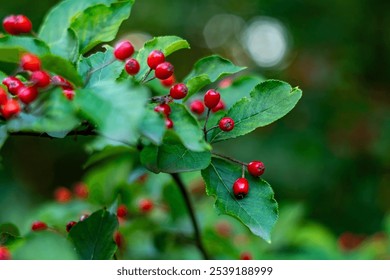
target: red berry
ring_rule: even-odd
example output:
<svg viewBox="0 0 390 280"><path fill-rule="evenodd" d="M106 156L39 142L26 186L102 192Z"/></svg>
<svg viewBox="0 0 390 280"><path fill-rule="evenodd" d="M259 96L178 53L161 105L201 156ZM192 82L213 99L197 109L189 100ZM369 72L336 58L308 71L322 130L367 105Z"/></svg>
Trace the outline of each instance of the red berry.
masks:
<svg viewBox="0 0 390 280"><path fill-rule="evenodd" d="M19 90L17 94L19 100L25 104L29 104L34 101L37 97L38 95L38 91L36 87L35 86L31 86L29 87L24 87Z"/></svg>
<svg viewBox="0 0 390 280"><path fill-rule="evenodd" d="M6 247L0 246L0 260L9 260L11 259L11 255L9 251Z"/></svg>
<svg viewBox="0 0 390 280"><path fill-rule="evenodd" d="M122 234L118 231L117 230L114 234L114 240L118 247L119 248L121 248L124 244L124 238Z"/></svg>
<svg viewBox="0 0 390 280"><path fill-rule="evenodd" d="M18 33L16 28L16 17L15 15L11 15L4 18L3 23L3 27L6 32L13 35L17 35Z"/></svg>
<svg viewBox="0 0 390 280"><path fill-rule="evenodd" d="M223 131L231 131L234 127L234 120L231 118L229 117L226 117L222 118L219 122L219 128Z"/></svg>
<svg viewBox="0 0 390 280"><path fill-rule="evenodd" d="M2 114L5 119L8 119L20 113L21 107L20 109L20 105L17 100L13 99L8 99L6 103L2 106L1 111Z"/></svg>
<svg viewBox="0 0 390 280"><path fill-rule="evenodd" d="M75 95L75 91L70 89L63 89L63 93L65 97L69 100L73 100L73 99Z"/></svg>
<svg viewBox="0 0 390 280"><path fill-rule="evenodd" d="M67 223L66 227L66 231L69 232L73 227L74 226L78 223L74 221L71 221Z"/></svg>
<svg viewBox="0 0 390 280"><path fill-rule="evenodd" d="M11 94L16 95L20 89L24 87L24 85L18 78L11 76L4 78L2 82L8 89L8 90Z"/></svg>
<svg viewBox="0 0 390 280"><path fill-rule="evenodd" d="M171 63L167 62L162 62L164 63L160 63L155 69L155 77L159 79L167 79L171 76L172 76L174 71L174 67Z"/></svg>
<svg viewBox="0 0 390 280"><path fill-rule="evenodd" d="M89 217L89 214L83 214L82 216L81 214L79 221L81 222L85 220Z"/></svg>
<svg viewBox="0 0 390 280"><path fill-rule="evenodd" d="M36 87L43 88L47 87L50 84L51 80L50 76L47 72L43 71L36 71L32 73L31 78L30 80L33 82Z"/></svg>
<svg viewBox="0 0 390 280"><path fill-rule="evenodd" d="M190 106L190 110L195 113L200 115L204 112L205 108L205 107L202 101L200 100L195 100L191 102Z"/></svg>
<svg viewBox="0 0 390 280"><path fill-rule="evenodd" d="M0 88L0 106L5 104L7 102L8 98L7 92L1 87Z"/></svg>
<svg viewBox="0 0 390 280"><path fill-rule="evenodd" d="M139 72L140 68L140 66L137 60L132 58L131 58L127 60L125 64L125 68L126 72L130 75L135 75Z"/></svg>
<svg viewBox="0 0 390 280"><path fill-rule="evenodd" d="M145 213L150 212L153 208L154 206L152 201L148 199L142 199L139 203L139 208L141 212Z"/></svg>
<svg viewBox="0 0 390 280"><path fill-rule="evenodd" d="M157 50L153 50L148 56L147 58L147 62L148 66L152 69L156 69L157 66L162 63L165 62L165 56L162 51ZM168 78L167 76L166 80Z"/></svg>
<svg viewBox="0 0 390 280"><path fill-rule="evenodd" d="M119 205L117 209L117 215L119 218L123 218L127 216L128 214L128 210L126 206L127 205L122 205L124 204L120 205Z"/></svg>
<svg viewBox="0 0 390 280"><path fill-rule="evenodd" d="M71 83L64 78L58 75L52 77L52 81L51 81L53 85L58 85L62 87L62 89L67 90L73 90L74 88Z"/></svg>
<svg viewBox="0 0 390 280"><path fill-rule="evenodd" d="M41 221L37 221L32 224L31 229L33 231L37 231L46 230L48 228L47 224Z"/></svg>
<svg viewBox="0 0 390 280"><path fill-rule="evenodd" d="M231 86L231 85L233 81L233 79L229 77L227 78L226 78L220 81L218 85L219 88L227 88L227 87Z"/></svg>
<svg viewBox="0 0 390 280"><path fill-rule="evenodd" d="M167 118L166 117L165 124L167 129L172 129L174 125L173 121L171 119Z"/></svg>
<svg viewBox="0 0 390 280"><path fill-rule="evenodd" d="M246 252L244 252L240 254L240 260L252 260L253 258L251 254L252 253Z"/></svg>
<svg viewBox="0 0 390 280"><path fill-rule="evenodd" d="M166 79L160 80L161 84L166 87L170 87L176 82L175 75L174 75L170 76L170 77Z"/></svg>
<svg viewBox="0 0 390 280"><path fill-rule="evenodd" d="M221 100L220 100L217 105L213 108L211 109L213 113L214 112L215 112L225 109L225 105L223 101Z"/></svg>
<svg viewBox="0 0 390 280"><path fill-rule="evenodd" d="M188 89L186 85L182 83L178 83L171 87L170 92L170 96L174 99L180 99L184 98L187 94L188 93Z"/></svg>
<svg viewBox="0 0 390 280"><path fill-rule="evenodd" d="M26 16L22 15L10 15L3 20L3 26L6 32L13 35L17 35L23 33L27 33L31 32L32 28L32 24L31 22Z"/></svg>
<svg viewBox="0 0 390 280"><path fill-rule="evenodd" d="M244 178L239 178L234 182L233 187L233 192L235 196L237 199L241 199L245 197L248 193L249 189L249 185L248 181Z"/></svg>
<svg viewBox="0 0 390 280"><path fill-rule="evenodd" d="M115 58L119 60L125 60L133 55L134 51L134 46L128 41L123 41L121 42L120 42L115 46L114 53Z"/></svg>
<svg viewBox="0 0 390 280"><path fill-rule="evenodd" d="M154 109L154 111L155 111L159 113L163 113L165 116L169 116L170 112L171 114L171 109L169 105L167 104L161 104L157 105Z"/></svg>
<svg viewBox="0 0 390 280"><path fill-rule="evenodd" d="M60 187L55 190L54 195L56 201L62 203L66 203L70 201L72 197L72 195L71 191L67 188L63 187Z"/></svg>
<svg viewBox="0 0 390 280"><path fill-rule="evenodd" d="M204 96L204 102L205 106L211 109L215 107L216 107L220 100L220 95L216 90L212 89L211 89L207 91Z"/></svg>
<svg viewBox="0 0 390 280"><path fill-rule="evenodd" d="M86 199L88 197L89 193L88 186L85 184L81 182L79 182L73 187L73 191L75 196L81 199Z"/></svg>
<svg viewBox="0 0 390 280"><path fill-rule="evenodd" d="M21 58L21 66L24 70L29 71L36 71L40 70L41 66L41 62L39 58L35 55L30 53L25 53Z"/></svg>
<svg viewBox="0 0 390 280"><path fill-rule="evenodd" d="M264 173L265 169L264 163L260 161L253 161L249 163L247 167L249 173L253 176L258 177L262 175Z"/></svg>

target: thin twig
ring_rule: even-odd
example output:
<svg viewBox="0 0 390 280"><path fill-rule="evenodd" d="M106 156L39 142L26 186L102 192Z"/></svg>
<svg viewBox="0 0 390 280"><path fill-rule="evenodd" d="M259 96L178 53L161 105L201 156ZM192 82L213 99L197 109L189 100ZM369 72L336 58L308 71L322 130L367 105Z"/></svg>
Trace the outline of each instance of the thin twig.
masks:
<svg viewBox="0 0 390 280"><path fill-rule="evenodd" d="M206 134L207 133L212 130L219 127L217 124L216 126L214 126L206 130Z"/></svg>
<svg viewBox="0 0 390 280"><path fill-rule="evenodd" d="M143 83L144 81L149 75L153 69L152 68L148 68L150 69L145 73L143 77L141 78L140 83Z"/></svg>
<svg viewBox="0 0 390 280"><path fill-rule="evenodd" d="M207 124L210 114L211 111L210 108L208 108L206 117L203 129L205 141L207 141Z"/></svg>
<svg viewBox="0 0 390 280"><path fill-rule="evenodd" d="M204 259L208 260L210 258L204 246L201 238L200 229L196 219L194 209L189 197L188 193L185 187L183 182L180 177L179 174L175 173L170 175L172 176L172 177L178 186L180 190L188 210L194 230L194 234L196 245L202 254Z"/></svg>
<svg viewBox="0 0 390 280"><path fill-rule="evenodd" d="M212 155L228 160L232 162L237 163L243 166L247 166L247 163L243 162L228 156L213 152L212 151Z"/></svg>

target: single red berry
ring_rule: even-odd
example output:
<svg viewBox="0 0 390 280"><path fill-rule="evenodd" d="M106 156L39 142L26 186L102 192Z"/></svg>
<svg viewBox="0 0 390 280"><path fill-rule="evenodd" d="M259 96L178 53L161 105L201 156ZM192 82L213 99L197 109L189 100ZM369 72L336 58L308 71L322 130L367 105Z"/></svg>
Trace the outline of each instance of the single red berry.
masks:
<svg viewBox="0 0 390 280"><path fill-rule="evenodd" d="M75 196L81 199L86 199L88 197L89 193L88 186L82 182L80 182L76 184L75 185L73 188L73 192Z"/></svg>
<svg viewBox="0 0 390 280"><path fill-rule="evenodd" d="M240 260L252 260L253 258L251 254L252 253L246 252L244 252L240 254Z"/></svg>
<svg viewBox="0 0 390 280"><path fill-rule="evenodd" d="M8 33L12 35L17 35L23 33L27 33L31 32L32 28L32 24L31 22L26 16L22 15L10 15L3 20L3 24L4 30Z"/></svg>
<svg viewBox="0 0 390 280"><path fill-rule="evenodd" d="M6 247L0 246L0 260L9 260L11 259L11 255L9 251Z"/></svg>
<svg viewBox="0 0 390 280"><path fill-rule="evenodd" d="M165 116L169 116L170 112L171 114L171 109L169 105L167 104L161 104L157 105L154 109L155 112L156 110L156 112L164 114Z"/></svg>
<svg viewBox="0 0 390 280"><path fill-rule="evenodd" d="M258 177L262 175L264 173L265 169L264 163L260 161L253 161L249 163L247 167L249 173L253 176Z"/></svg>
<svg viewBox="0 0 390 280"><path fill-rule="evenodd" d="M171 87L170 92L170 96L174 99L180 99L184 98L187 94L188 93L188 89L186 85L182 83L178 83Z"/></svg>
<svg viewBox="0 0 390 280"><path fill-rule="evenodd" d="M34 84L36 87L43 88L47 87L50 84L51 80L50 76L47 72L43 71L37 71L33 72L30 79Z"/></svg>
<svg viewBox="0 0 390 280"><path fill-rule="evenodd" d="M176 82L175 75L174 75L170 76L170 77L166 79L160 80L161 84L166 87L170 87Z"/></svg>
<svg viewBox="0 0 390 280"><path fill-rule="evenodd" d="M132 58L131 58L127 60L125 64L125 68L126 72L130 75L135 75L139 72L140 68L140 66L137 60Z"/></svg>
<svg viewBox="0 0 390 280"><path fill-rule="evenodd" d="M85 220L89 217L89 214L83 214L82 216L81 214L79 221L81 222Z"/></svg>
<svg viewBox="0 0 390 280"><path fill-rule="evenodd" d="M219 235L223 237L227 237L231 236L232 232L232 228L229 222L225 221L221 221L216 224L215 225L215 230L217 233Z"/></svg>
<svg viewBox="0 0 390 280"><path fill-rule="evenodd" d="M74 226L78 223L75 221L71 221L67 223L66 227L66 231L69 232L73 227Z"/></svg>
<svg viewBox="0 0 390 280"><path fill-rule="evenodd" d="M29 71L37 71L41 69L41 62L39 58L35 55L30 53L25 53L21 58L21 66L24 70Z"/></svg>
<svg viewBox="0 0 390 280"><path fill-rule="evenodd" d="M167 79L171 76L172 76L174 71L174 67L171 63L167 62L162 62L164 63L160 63L155 69L155 77L159 79Z"/></svg>
<svg viewBox="0 0 390 280"><path fill-rule="evenodd" d="M48 228L47 224L41 221L36 221L32 224L31 229L33 231L37 231L46 230Z"/></svg>
<svg viewBox="0 0 390 280"><path fill-rule="evenodd" d="M204 112L205 108L205 107L202 101L200 100L196 100L192 101L190 105L190 109L192 112L197 114L200 115Z"/></svg>
<svg viewBox="0 0 390 280"><path fill-rule="evenodd" d="M222 118L219 122L219 128L223 131L231 131L234 127L234 120L231 118L229 117L226 117Z"/></svg>
<svg viewBox="0 0 390 280"><path fill-rule="evenodd" d="M54 86L55 85L61 86L62 89L67 90L73 90L74 88L71 83L61 76L57 75L52 77L51 82Z"/></svg>
<svg viewBox="0 0 390 280"><path fill-rule="evenodd" d="M225 105L223 101L221 100L220 100L217 105L213 108L211 109L213 113L214 112L215 112L225 109Z"/></svg>
<svg viewBox="0 0 390 280"><path fill-rule="evenodd" d="M173 121L169 118L166 118L165 123L167 129L172 129L174 125Z"/></svg>
<svg viewBox="0 0 390 280"><path fill-rule="evenodd" d="M3 27L5 31L9 34L13 35L17 35L18 33L16 27L15 29L16 16L14 15L10 15L3 19Z"/></svg>
<svg viewBox="0 0 390 280"><path fill-rule="evenodd" d="M231 85L233 81L233 79L229 77L227 78L226 78L222 80L218 83L218 87L221 88L226 88L230 86L231 86Z"/></svg>
<svg viewBox="0 0 390 280"><path fill-rule="evenodd" d="M233 187L233 192L235 196L237 199L241 199L245 197L248 194L249 190L249 184L246 178L239 178L234 182Z"/></svg>
<svg viewBox="0 0 390 280"><path fill-rule="evenodd" d="M6 103L2 106L1 111L2 114L5 119L8 119L20 113L21 110L20 105L18 101L14 99L8 99Z"/></svg>
<svg viewBox="0 0 390 280"><path fill-rule="evenodd" d="M124 204L120 205L119 205L117 209L117 215L119 218L123 218L127 216L128 214L128 210L126 206L127 205L122 205Z"/></svg>
<svg viewBox="0 0 390 280"><path fill-rule="evenodd" d="M124 244L124 238L122 234L118 231L117 230L114 234L114 240L118 247L118 248L122 248L122 247Z"/></svg>
<svg viewBox="0 0 390 280"><path fill-rule="evenodd" d="M29 104L35 100L37 100L36 99L38 95L38 91L36 87L35 86L32 86L28 87L24 87L19 90L17 94L19 100L25 104Z"/></svg>
<svg viewBox="0 0 390 280"><path fill-rule="evenodd" d="M14 95L16 95L20 89L24 87L24 85L18 78L11 76L4 78L2 82L7 88L10 93Z"/></svg>
<svg viewBox="0 0 390 280"><path fill-rule="evenodd" d="M7 92L1 87L0 88L0 106L5 104L7 102L8 98Z"/></svg>
<svg viewBox="0 0 390 280"><path fill-rule="evenodd" d="M145 213L149 212L153 209L154 205L152 201L149 199L142 199L139 203L139 208L141 212Z"/></svg>
<svg viewBox="0 0 390 280"><path fill-rule="evenodd" d="M162 51L157 50L153 50L148 56L147 58L147 62L148 66L152 69L156 69L157 66L162 63L165 62L165 56ZM166 80L168 78L167 76Z"/></svg>
<svg viewBox="0 0 390 280"><path fill-rule="evenodd" d="M355 249L359 247L364 240L364 237L360 235L355 234L350 232L345 232L341 234L338 239L338 244L341 250L346 251L350 251Z"/></svg>
<svg viewBox="0 0 390 280"><path fill-rule="evenodd" d="M58 187L54 192L54 197L56 201L61 203L65 203L69 202L72 198L72 194L70 190L68 188L62 187Z"/></svg>
<svg viewBox="0 0 390 280"><path fill-rule="evenodd" d="M75 95L75 91L70 89L63 89L63 93L65 97L69 100L73 100L73 99Z"/></svg>
<svg viewBox="0 0 390 280"><path fill-rule="evenodd" d="M211 89L207 91L204 96L204 102L205 106L211 109L217 106L220 100L220 95L216 90L212 89Z"/></svg>
<svg viewBox="0 0 390 280"><path fill-rule="evenodd" d="M134 51L134 46L130 43L132 42L125 40L127 41L122 41L117 44L114 49L114 55L116 59L121 60L125 60L133 55Z"/></svg>

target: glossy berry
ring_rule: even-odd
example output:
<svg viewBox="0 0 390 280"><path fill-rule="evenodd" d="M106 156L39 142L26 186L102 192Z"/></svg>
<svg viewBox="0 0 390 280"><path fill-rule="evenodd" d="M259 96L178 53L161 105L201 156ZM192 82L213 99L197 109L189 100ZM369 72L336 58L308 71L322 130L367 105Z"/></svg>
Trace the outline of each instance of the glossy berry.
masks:
<svg viewBox="0 0 390 280"><path fill-rule="evenodd" d="M249 173L253 176L258 177L262 175L265 171L265 167L263 162L259 161L253 161L249 163L247 167Z"/></svg>
<svg viewBox="0 0 390 280"><path fill-rule="evenodd" d="M226 117L222 118L219 122L219 128L223 131L231 131L234 127L234 120L231 118L229 117Z"/></svg>
<svg viewBox="0 0 390 280"><path fill-rule="evenodd" d="M32 224L31 229L33 231L37 231L46 230L48 228L47 224L41 221L36 221Z"/></svg>
<svg viewBox="0 0 390 280"><path fill-rule="evenodd" d="M9 251L6 247L0 246L0 260L9 260L11 259L11 255Z"/></svg>
<svg viewBox="0 0 390 280"><path fill-rule="evenodd" d="M235 196L237 199L241 199L245 197L248 193L249 189L249 185L248 181L244 178L239 178L234 182L233 187L233 192Z"/></svg>
<svg viewBox="0 0 390 280"><path fill-rule="evenodd" d="M225 109L225 105L223 101L221 100L220 100L217 105L213 108L212 109L211 108L212 112L217 112L221 110Z"/></svg>
<svg viewBox="0 0 390 280"><path fill-rule="evenodd" d="M71 221L67 223L66 227L66 231L69 232L73 227L74 226L78 223L75 221Z"/></svg>
<svg viewBox="0 0 390 280"><path fill-rule="evenodd" d="M164 62L160 64L155 68L155 77L159 79L167 79L171 76L172 76L174 71L174 67L171 63L167 62Z"/></svg>
<svg viewBox="0 0 390 280"><path fill-rule="evenodd" d="M190 105L190 109L192 112L197 114L200 115L204 112L205 108L205 107L202 101L200 100L196 100L192 101Z"/></svg>
<svg viewBox="0 0 390 280"><path fill-rule="evenodd" d="M24 70L29 71L37 71L41 69L41 62L39 58L35 55L30 53L25 53L21 58L21 66Z"/></svg>
<svg viewBox="0 0 390 280"><path fill-rule="evenodd" d="M47 72L43 71L37 71L33 72L30 79L34 84L36 87L43 88L47 87L50 84L51 80L50 76Z"/></svg>
<svg viewBox="0 0 390 280"><path fill-rule="evenodd" d="M141 212L145 213L150 212L153 208L154 206L152 201L148 199L142 199L139 203L139 208Z"/></svg>
<svg viewBox="0 0 390 280"><path fill-rule="evenodd" d="M128 210L126 206L127 205L119 205L117 209L117 215L119 218L123 218L127 216L128 214Z"/></svg>
<svg viewBox="0 0 390 280"><path fill-rule="evenodd" d="M73 90L74 88L71 83L61 76L57 75L55 76L53 76L51 80L52 84L55 85L61 86L62 89L67 90Z"/></svg>
<svg viewBox="0 0 390 280"><path fill-rule="evenodd" d="M56 189L54 193L54 197L56 201L61 203L65 203L69 202L72 198L72 194L70 190L68 188L62 187L60 187Z"/></svg>
<svg viewBox="0 0 390 280"><path fill-rule="evenodd" d="M240 254L240 260L252 260L253 258L251 254L252 253L246 252L244 252Z"/></svg>
<svg viewBox="0 0 390 280"><path fill-rule="evenodd" d="M1 87L0 88L0 106L5 104L7 102L8 98L7 92Z"/></svg>
<svg viewBox="0 0 390 280"><path fill-rule="evenodd" d="M165 124L167 129L172 129L174 125L173 121L171 119L167 118L166 117Z"/></svg>
<svg viewBox="0 0 390 280"><path fill-rule="evenodd" d="M7 88L10 93L14 95L16 95L20 89L24 87L24 85L18 78L11 76L4 78L2 82Z"/></svg>
<svg viewBox="0 0 390 280"><path fill-rule="evenodd" d="M152 69L156 69L157 66L162 63L165 62L165 56L162 51L157 50L153 50L148 56L147 58L147 62L148 66ZM166 79L170 77L165 78Z"/></svg>
<svg viewBox="0 0 390 280"><path fill-rule="evenodd" d="M157 105L154 109L155 112L156 110L156 112L164 114L165 116L169 116L170 112L171 114L171 109L169 105L167 104L161 104Z"/></svg>
<svg viewBox="0 0 390 280"><path fill-rule="evenodd" d="M186 85L182 83L178 83L171 87L170 92L170 96L174 99L180 99L184 98L187 94L188 93L188 89Z"/></svg>
<svg viewBox="0 0 390 280"><path fill-rule="evenodd" d="M32 28L32 24L31 22L26 16L22 15L10 15L3 20L3 24L4 30L8 33L12 35L17 35L23 33L27 33L31 32Z"/></svg>
<svg viewBox="0 0 390 280"><path fill-rule="evenodd" d="M160 80L161 84L166 87L171 87L176 82L175 75L174 75L170 76L170 77L166 79Z"/></svg>
<svg viewBox="0 0 390 280"><path fill-rule="evenodd" d="M140 66L137 60L132 58L131 58L127 60L125 64L125 68L126 72L130 75L135 75L139 72L140 68Z"/></svg>
<svg viewBox="0 0 390 280"><path fill-rule="evenodd" d="M14 99L8 99L6 103L2 106L1 111L2 114L5 119L8 119L20 113L21 110L20 105L18 101Z"/></svg>
<svg viewBox="0 0 390 280"><path fill-rule="evenodd" d="M134 51L134 46L128 41L122 41L117 44L114 49L114 55L116 59L121 60L125 60L133 55Z"/></svg>
<svg viewBox="0 0 390 280"><path fill-rule="evenodd" d="M76 197L82 199L86 199L88 197L89 193L88 186L85 184L81 182L80 182L76 184L75 185L73 188L73 192Z"/></svg>
<svg viewBox="0 0 390 280"><path fill-rule="evenodd" d="M35 100L37 100L36 99L38 95L38 91L36 87L34 86L30 86L28 87L24 87L19 90L17 94L19 100L25 104L29 104Z"/></svg>
<svg viewBox="0 0 390 280"><path fill-rule="evenodd" d="M82 216L81 214L79 221L81 222L85 220L89 217L89 214L83 214Z"/></svg>
<svg viewBox="0 0 390 280"><path fill-rule="evenodd" d="M215 107L216 107L220 100L220 95L216 90L212 89L211 89L207 91L204 96L204 103L207 108L211 109Z"/></svg>
<svg viewBox="0 0 390 280"><path fill-rule="evenodd" d="M71 89L63 89L63 93L65 97L69 100L73 100L73 99L75 95L75 91Z"/></svg>

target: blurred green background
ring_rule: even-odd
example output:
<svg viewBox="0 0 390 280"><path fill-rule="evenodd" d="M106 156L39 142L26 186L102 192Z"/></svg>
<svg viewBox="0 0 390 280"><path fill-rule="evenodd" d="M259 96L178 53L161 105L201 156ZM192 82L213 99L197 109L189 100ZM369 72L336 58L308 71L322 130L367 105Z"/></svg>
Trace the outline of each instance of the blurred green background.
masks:
<svg viewBox="0 0 390 280"><path fill-rule="evenodd" d="M290 258L300 240L312 248L301 258L343 258L338 255L319 253L321 246L332 248L341 242L339 237L350 233L371 243L373 237L388 230L386 221L390 208L390 16L390 1L378 0L311 1L307 0L240 0L198 1L138 0L134 6L131 17L121 28L120 36L130 38L139 46L148 37L162 35L177 35L188 40L192 48L173 55L170 59L175 65L176 75L179 80L189 72L194 62L205 55L217 53L230 59L237 64L249 66L248 72L255 72L267 78L282 79L303 90L303 97L294 110L281 120L244 137L221 144L216 148L243 161L258 159L266 164L265 178L273 187L281 209L281 219L275 231L276 242L269 247L256 238L251 239L267 252L273 248L273 254L255 254L257 258ZM37 205L52 198L53 189L61 185L69 186L83 177L82 166L88 156L80 144L88 139L49 140L25 137L9 138L1 151L0 190L0 222L11 221L21 225L26 214ZM45 14L57 1L42 0L34 6L28 1L13 0L2 3L0 18L17 13L25 14L31 18L35 27L40 25ZM380 248L372 254L364 255L360 258L390 258L388 242L381 239ZM209 199L206 207L212 208Z"/></svg>

